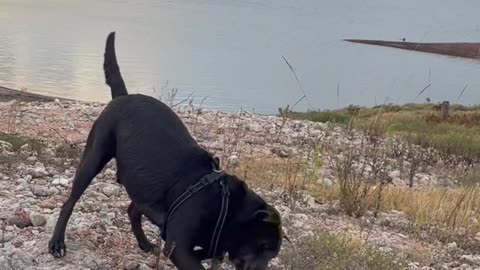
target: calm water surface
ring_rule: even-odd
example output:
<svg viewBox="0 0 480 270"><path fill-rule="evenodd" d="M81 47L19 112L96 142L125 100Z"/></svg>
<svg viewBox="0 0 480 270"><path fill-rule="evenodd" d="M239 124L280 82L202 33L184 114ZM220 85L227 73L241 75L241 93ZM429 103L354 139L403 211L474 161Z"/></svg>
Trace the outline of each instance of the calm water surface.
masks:
<svg viewBox="0 0 480 270"><path fill-rule="evenodd" d="M117 31L117 54L123 75L130 91L165 96L168 89L177 87L179 100L193 93L196 104L206 97L202 106L234 112L242 107L262 113L275 113L278 107L294 103L303 95L282 56L286 57L294 67L308 97L296 106L298 110L334 108L351 104L373 105L387 101L404 103L423 100L429 96L434 102L447 99L454 102L464 86L470 84L459 102L467 104L480 103L480 62L469 60L343 42L342 38L360 38L415 41L432 42L480 42L479 0L452 1L448 0L337 0L333 1L319 0L139 0L0 0L0 85L50 95L92 101L109 101L109 91L104 82L102 67L105 37L111 30ZM421 97L415 99L418 92L429 83L433 84ZM340 90L337 98L337 84Z"/></svg>

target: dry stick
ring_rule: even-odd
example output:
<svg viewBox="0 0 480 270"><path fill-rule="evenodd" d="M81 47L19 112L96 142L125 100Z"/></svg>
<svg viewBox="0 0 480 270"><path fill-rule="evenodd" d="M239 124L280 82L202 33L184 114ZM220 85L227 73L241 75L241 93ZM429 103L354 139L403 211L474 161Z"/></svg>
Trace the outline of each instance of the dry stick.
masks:
<svg viewBox="0 0 480 270"><path fill-rule="evenodd" d="M156 269L159 270L160 270L160 264L161 256L162 252L160 250L157 255L156 262L156 267L157 265Z"/></svg>
<svg viewBox="0 0 480 270"><path fill-rule="evenodd" d="M167 101L169 106L171 107L173 104L173 102L178 92L178 89L176 88L172 88L168 94L167 95L167 99L168 99Z"/></svg>
<svg viewBox="0 0 480 270"><path fill-rule="evenodd" d="M198 118L199 114L200 116L201 108L204 102L208 97L209 96L205 96L202 100L197 108L197 110L193 126L192 130L192 134L195 135L196 126L197 124Z"/></svg>
<svg viewBox="0 0 480 270"><path fill-rule="evenodd" d="M59 133L57 129L51 128L50 129L50 130L57 134L58 137L64 141L64 143L70 146L70 148L77 150L79 150L79 147L73 142L69 142L66 137L64 137Z"/></svg>
<svg viewBox="0 0 480 270"><path fill-rule="evenodd" d="M5 246L5 220L3 219L1 219L2 223L1 231L2 231L1 243L2 243L1 247L4 248Z"/></svg>
<svg viewBox="0 0 480 270"><path fill-rule="evenodd" d="M238 152L239 139L243 137L240 133L241 133L241 125L243 109L243 105L240 110L239 117L237 123L238 123L236 128L234 129L235 143L233 146L232 150L235 152Z"/></svg>
<svg viewBox="0 0 480 270"><path fill-rule="evenodd" d="M17 100L12 106L11 110L10 111L10 115L8 119L7 129L7 133L11 134L15 134L16 132L16 126L17 114L19 106L19 102Z"/></svg>
<svg viewBox="0 0 480 270"><path fill-rule="evenodd" d="M215 115L215 119L214 117L213 121L210 122L207 128L207 134L206 132L207 136L209 134L214 123L216 123L220 112L218 110L216 114Z"/></svg>
<svg viewBox="0 0 480 270"><path fill-rule="evenodd" d="M340 91L340 83L338 80L337 85L337 109L339 106Z"/></svg>
<svg viewBox="0 0 480 270"><path fill-rule="evenodd" d="M463 89L461 91L457 98L456 102L457 104L459 100L467 88L468 88L469 84L468 82Z"/></svg>
<svg viewBox="0 0 480 270"><path fill-rule="evenodd" d="M195 92L194 90L193 92L189 94L189 96L183 100L171 106L173 108L186 102L190 100L190 99L193 95Z"/></svg>
<svg viewBox="0 0 480 270"><path fill-rule="evenodd" d="M307 97L305 96L307 95L303 95L302 97L291 106L290 110L300 102Z"/></svg>
<svg viewBox="0 0 480 270"><path fill-rule="evenodd" d="M294 68L283 55L282 57L283 59L288 66L290 70L293 74L296 80L298 85L302 92L305 97L310 109L312 108L311 104L301 83L298 77Z"/></svg>
<svg viewBox="0 0 480 270"><path fill-rule="evenodd" d="M167 255L166 256L167 259L171 259L170 258L174 251L176 246L176 242L173 242ZM162 252L159 252L158 256L157 257L157 265L156 269L158 270L163 270L167 269L165 264L162 269L160 269L160 260ZM165 246L164 248L166 248Z"/></svg>
<svg viewBox="0 0 480 270"><path fill-rule="evenodd" d="M430 83L422 89L418 94L415 99L416 99L426 90L433 84Z"/></svg>
<svg viewBox="0 0 480 270"><path fill-rule="evenodd" d="M446 220L447 222L447 224L452 224L453 229L454 228L455 230L456 219L454 216L458 211L458 210L464 201L467 195L468 194L462 193L460 198L456 202L454 207L448 216ZM453 223L452 223L452 219L453 219Z"/></svg>

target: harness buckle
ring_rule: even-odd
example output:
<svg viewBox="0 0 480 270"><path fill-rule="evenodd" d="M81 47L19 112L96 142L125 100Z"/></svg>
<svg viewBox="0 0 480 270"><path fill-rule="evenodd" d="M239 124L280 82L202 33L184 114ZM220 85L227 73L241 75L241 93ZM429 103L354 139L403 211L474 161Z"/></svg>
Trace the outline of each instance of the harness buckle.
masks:
<svg viewBox="0 0 480 270"><path fill-rule="evenodd" d="M230 191L227 184L223 181L220 181L220 185L222 188L223 195L227 197L230 195Z"/></svg>
<svg viewBox="0 0 480 270"><path fill-rule="evenodd" d="M189 194L189 196L193 195L195 192L195 187L192 185L190 185L187 189L187 190Z"/></svg>
<svg viewBox="0 0 480 270"><path fill-rule="evenodd" d="M200 181L200 182L203 186L207 186L209 183L208 177L203 177Z"/></svg>

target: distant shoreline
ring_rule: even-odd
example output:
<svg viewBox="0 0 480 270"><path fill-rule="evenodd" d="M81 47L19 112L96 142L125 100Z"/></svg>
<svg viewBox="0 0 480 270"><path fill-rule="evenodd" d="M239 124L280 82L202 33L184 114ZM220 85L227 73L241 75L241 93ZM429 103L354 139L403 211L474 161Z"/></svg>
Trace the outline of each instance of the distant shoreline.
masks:
<svg viewBox="0 0 480 270"><path fill-rule="evenodd" d="M72 99L68 99L64 98L48 96L24 91L17 90L5 87L0 86L0 102L7 102L13 100L17 100L27 102L37 101L42 102L52 102L56 99L63 100L69 100L73 101Z"/></svg>

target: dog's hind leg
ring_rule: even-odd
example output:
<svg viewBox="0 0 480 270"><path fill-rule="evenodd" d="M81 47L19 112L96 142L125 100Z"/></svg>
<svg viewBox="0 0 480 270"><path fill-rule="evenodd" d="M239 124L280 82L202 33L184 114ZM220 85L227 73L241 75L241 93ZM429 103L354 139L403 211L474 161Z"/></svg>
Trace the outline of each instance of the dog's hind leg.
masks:
<svg viewBox="0 0 480 270"><path fill-rule="evenodd" d="M49 251L54 257L61 257L65 255L66 251L66 247L64 243L64 237L67 224L76 203L89 185L94 177L101 171L106 164L113 156L114 150L112 147L111 141L105 130L95 129L96 123L95 123L88 137L84 152L75 176L69 197L62 207L53 235L48 245Z"/></svg>
<svg viewBox="0 0 480 270"><path fill-rule="evenodd" d="M142 212L140 212L140 210L136 208L134 203L132 201L128 208L127 212L131 223L132 231L135 236L139 246L144 252L152 252L155 254L159 254L160 250L158 246L153 244L149 242L142 228L141 220L142 216Z"/></svg>

